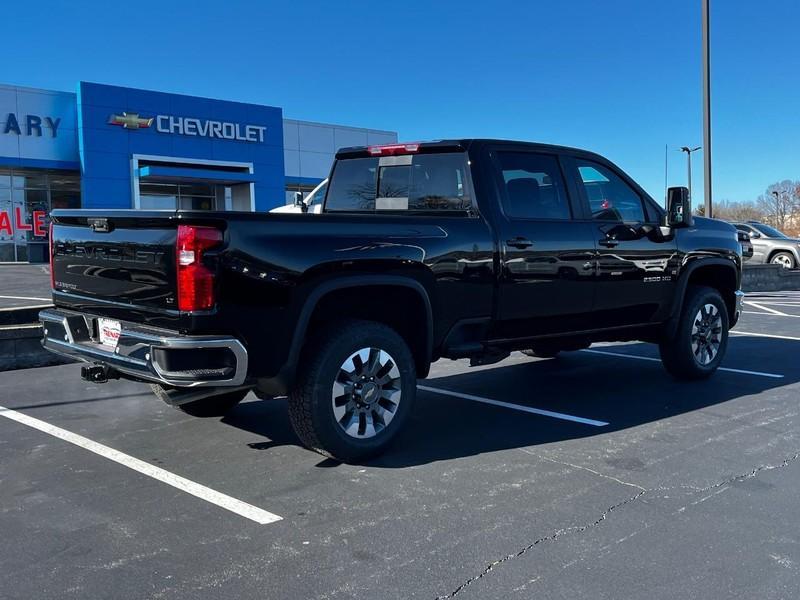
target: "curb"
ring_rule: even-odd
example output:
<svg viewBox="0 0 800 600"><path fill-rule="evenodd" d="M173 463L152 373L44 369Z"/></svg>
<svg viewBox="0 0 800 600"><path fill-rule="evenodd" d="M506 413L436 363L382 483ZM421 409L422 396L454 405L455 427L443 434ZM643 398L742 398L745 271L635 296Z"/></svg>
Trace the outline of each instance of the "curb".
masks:
<svg viewBox="0 0 800 600"><path fill-rule="evenodd" d="M41 346L42 332L42 326L38 323L0 325L0 371L4 371L28 368L66 364L74 361L46 350Z"/></svg>
<svg viewBox="0 0 800 600"><path fill-rule="evenodd" d="M749 265L745 264L742 275L742 289L746 292L777 291L787 291L800 290L800 269L787 269L781 266L769 264L759 265Z"/></svg>

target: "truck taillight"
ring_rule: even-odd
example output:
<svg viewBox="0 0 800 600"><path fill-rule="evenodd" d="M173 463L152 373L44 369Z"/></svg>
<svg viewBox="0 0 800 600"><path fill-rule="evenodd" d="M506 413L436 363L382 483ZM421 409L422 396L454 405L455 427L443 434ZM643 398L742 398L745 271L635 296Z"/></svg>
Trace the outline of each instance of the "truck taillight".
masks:
<svg viewBox="0 0 800 600"><path fill-rule="evenodd" d="M182 311L194 311L211 309L215 305L214 273L201 262L204 252L222 242L222 231L211 227L188 225L179 225L177 233L176 256L178 309Z"/></svg>
<svg viewBox="0 0 800 600"><path fill-rule="evenodd" d="M369 146L368 151L372 156L409 154L418 152L420 147L419 143L399 143L401 144L381 145Z"/></svg>
<svg viewBox="0 0 800 600"><path fill-rule="evenodd" d="M54 261L54 254L53 233L54 225L52 220L49 225L48 234L48 241L50 272L51 290L55 290Z"/></svg>

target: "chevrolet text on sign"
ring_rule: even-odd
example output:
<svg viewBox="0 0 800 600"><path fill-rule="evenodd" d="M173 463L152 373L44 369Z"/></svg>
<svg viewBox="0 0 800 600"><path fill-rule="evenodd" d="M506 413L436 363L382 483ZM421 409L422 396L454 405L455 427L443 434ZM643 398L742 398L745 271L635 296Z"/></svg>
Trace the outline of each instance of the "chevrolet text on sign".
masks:
<svg viewBox="0 0 800 600"><path fill-rule="evenodd" d="M150 127L155 122L157 131L161 133L224 139L251 142L264 142L266 127L252 124L246 124L168 115L158 115L154 117L142 117L138 113L124 112L120 115L114 114L110 116L108 124L120 126L126 129L136 130Z"/></svg>

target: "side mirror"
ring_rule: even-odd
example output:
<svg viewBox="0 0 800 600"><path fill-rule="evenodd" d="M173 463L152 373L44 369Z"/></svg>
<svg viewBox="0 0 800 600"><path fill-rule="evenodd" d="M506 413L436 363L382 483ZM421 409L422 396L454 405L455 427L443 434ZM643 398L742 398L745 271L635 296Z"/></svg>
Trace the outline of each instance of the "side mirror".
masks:
<svg viewBox="0 0 800 600"><path fill-rule="evenodd" d="M304 201L302 192L297 191L299 192L295 192L294 199L294 206L300 208L302 212L306 212L307 207Z"/></svg>
<svg viewBox="0 0 800 600"><path fill-rule="evenodd" d="M670 187L667 192L667 207L666 225L669 227L689 227L693 225L693 221L692 208L688 188L684 187Z"/></svg>
<svg viewBox="0 0 800 600"><path fill-rule="evenodd" d="M750 238L761 238L762 236L762 234L756 231L754 231L749 234L750 236Z"/></svg>

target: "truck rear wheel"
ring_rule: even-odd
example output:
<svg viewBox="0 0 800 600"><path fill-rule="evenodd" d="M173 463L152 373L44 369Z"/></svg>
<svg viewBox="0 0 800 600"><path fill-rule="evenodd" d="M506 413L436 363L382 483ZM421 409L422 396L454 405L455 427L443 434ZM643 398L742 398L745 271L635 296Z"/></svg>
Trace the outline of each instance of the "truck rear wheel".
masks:
<svg viewBox="0 0 800 600"><path fill-rule="evenodd" d="M414 402L416 389L415 363L411 352L403 338L388 326L376 322L346 319L326 329L313 339L301 357L296 384L290 393L288 406L291 423L302 443L315 451L344 462L360 461L383 452L407 420Z"/></svg>
<svg viewBox="0 0 800 600"><path fill-rule="evenodd" d="M717 370L725 354L728 338L729 319L726 305L718 290L704 286L691 286L687 291L682 310L674 337L668 340L662 340L659 346L662 363L669 373L679 379L693 380L707 378Z"/></svg>
<svg viewBox="0 0 800 600"><path fill-rule="evenodd" d="M158 384L151 384L152 392L162 401L192 416L201 417L213 417L225 415L240 402L244 399L250 390L244 389L223 393L184 404L176 405L175 403L182 393L192 393L176 388L166 388Z"/></svg>

